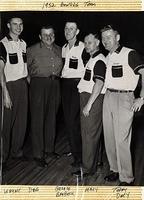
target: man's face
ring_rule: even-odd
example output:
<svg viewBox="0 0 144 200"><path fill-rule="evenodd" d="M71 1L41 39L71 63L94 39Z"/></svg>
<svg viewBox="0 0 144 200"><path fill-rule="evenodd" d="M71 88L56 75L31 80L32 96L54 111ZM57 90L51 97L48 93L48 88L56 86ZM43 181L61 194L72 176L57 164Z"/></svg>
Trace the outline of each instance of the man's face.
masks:
<svg viewBox="0 0 144 200"><path fill-rule="evenodd" d="M9 33L19 36L23 30L23 22L21 18L12 18L11 20L7 25L9 29Z"/></svg>
<svg viewBox="0 0 144 200"><path fill-rule="evenodd" d="M67 41L73 40L75 37L76 39L76 37L79 32L79 29L78 31L76 23L72 22L67 22L65 26L64 33L65 33L65 37Z"/></svg>
<svg viewBox="0 0 144 200"><path fill-rule="evenodd" d="M96 37L92 34L89 34L89 35L85 37L84 42L85 47L86 51L86 52L91 54L95 52L97 49L99 45L99 40L95 38Z"/></svg>
<svg viewBox="0 0 144 200"><path fill-rule="evenodd" d="M41 31L41 34L39 36L42 42L49 46L50 46L54 43L55 39L55 37L54 30L52 28L46 29L43 28Z"/></svg>
<svg viewBox="0 0 144 200"><path fill-rule="evenodd" d="M111 51L111 52L116 49L119 43L119 35L113 30L112 29L102 32L102 40L103 46L104 46L106 50Z"/></svg>

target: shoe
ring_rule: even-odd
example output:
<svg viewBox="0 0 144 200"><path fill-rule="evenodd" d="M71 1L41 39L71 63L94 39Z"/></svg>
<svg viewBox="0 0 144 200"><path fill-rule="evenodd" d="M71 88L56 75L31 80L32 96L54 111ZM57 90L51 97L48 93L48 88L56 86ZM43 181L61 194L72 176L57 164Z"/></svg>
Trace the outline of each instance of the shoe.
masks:
<svg viewBox="0 0 144 200"><path fill-rule="evenodd" d="M115 172L111 172L111 173L104 177L104 180L109 182L116 181L118 178L119 180L119 173Z"/></svg>
<svg viewBox="0 0 144 200"><path fill-rule="evenodd" d="M78 171L72 172L72 175L76 176L81 177L81 176L86 177L94 175L94 173L90 173L90 171L88 174L88 172L81 174L81 171L79 169Z"/></svg>
<svg viewBox="0 0 144 200"><path fill-rule="evenodd" d="M54 152L49 152L51 153L48 152L43 153L45 154L45 158L49 158L48 157L52 158L56 158L56 159L60 158L60 155Z"/></svg>
<svg viewBox="0 0 144 200"><path fill-rule="evenodd" d="M120 181L119 186L133 186L133 182L128 183L126 182L121 182Z"/></svg>
<svg viewBox="0 0 144 200"><path fill-rule="evenodd" d="M81 162L77 161L73 161L75 162L71 163L71 166L77 168L79 168L81 166Z"/></svg>
<svg viewBox="0 0 144 200"><path fill-rule="evenodd" d="M40 158L34 158L34 160L37 166L40 167L45 168L43 167L48 167L48 165L45 160L46 159Z"/></svg>
<svg viewBox="0 0 144 200"><path fill-rule="evenodd" d="M72 156L72 153L70 152L66 152L64 153L63 154L63 155L68 157Z"/></svg>

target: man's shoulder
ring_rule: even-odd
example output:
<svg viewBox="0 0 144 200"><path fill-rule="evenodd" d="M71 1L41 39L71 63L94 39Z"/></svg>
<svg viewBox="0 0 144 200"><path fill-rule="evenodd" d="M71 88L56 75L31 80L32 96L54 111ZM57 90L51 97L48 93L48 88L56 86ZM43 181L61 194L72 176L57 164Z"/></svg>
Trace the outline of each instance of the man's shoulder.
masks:
<svg viewBox="0 0 144 200"><path fill-rule="evenodd" d="M28 47L27 50L30 51L36 50L40 49L40 43L35 43L37 44L34 44Z"/></svg>
<svg viewBox="0 0 144 200"><path fill-rule="evenodd" d="M6 36L4 37L0 40L1 43L5 42L9 42L8 38Z"/></svg>
<svg viewBox="0 0 144 200"><path fill-rule="evenodd" d="M62 49L62 47L58 46L60 45L54 44L54 48L59 51L63 50Z"/></svg>

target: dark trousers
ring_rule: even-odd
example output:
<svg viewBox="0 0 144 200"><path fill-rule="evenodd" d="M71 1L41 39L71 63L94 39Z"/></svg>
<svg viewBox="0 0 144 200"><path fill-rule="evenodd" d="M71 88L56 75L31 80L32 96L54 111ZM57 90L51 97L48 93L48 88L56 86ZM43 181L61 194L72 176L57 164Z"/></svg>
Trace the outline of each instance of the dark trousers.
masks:
<svg viewBox="0 0 144 200"><path fill-rule="evenodd" d="M17 157L22 156L23 153L22 150L25 136L27 124L28 96L27 83L26 79L20 79L15 81L11 81L7 83L7 87L12 103L12 108L10 109L4 108L3 128L2 130L3 148L3 162L5 162L10 154L13 157Z"/></svg>
<svg viewBox="0 0 144 200"><path fill-rule="evenodd" d="M77 87L79 80L73 79L68 78L70 79L63 78L61 82L62 90L62 101L64 116L65 120L66 132L68 136L71 150L75 160L81 162L81 153L82 149L81 144L80 122L80 98Z"/></svg>
<svg viewBox="0 0 144 200"><path fill-rule="evenodd" d="M43 157L43 153L46 152L50 153L54 151L54 147L56 131L56 117L60 102L60 87L59 80L52 80L49 78L37 77L39 78L32 78L30 85L30 102L31 122L31 133L32 139L33 153L34 157L40 158Z"/></svg>
<svg viewBox="0 0 144 200"><path fill-rule="evenodd" d="M96 165L98 161L99 151L100 145L100 141L102 130L102 113L103 95L102 94L98 96L98 97L93 104L89 114L89 116L85 117L83 114L83 109L86 105L91 94L84 92L80 94L81 112L81 124L82 144L82 157L83 171L86 172L94 172L96 169Z"/></svg>

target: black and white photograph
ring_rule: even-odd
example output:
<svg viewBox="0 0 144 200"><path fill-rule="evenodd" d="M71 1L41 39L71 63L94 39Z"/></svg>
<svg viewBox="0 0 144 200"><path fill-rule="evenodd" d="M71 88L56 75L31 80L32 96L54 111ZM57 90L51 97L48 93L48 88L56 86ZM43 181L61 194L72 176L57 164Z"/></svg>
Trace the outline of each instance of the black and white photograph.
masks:
<svg viewBox="0 0 144 200"><path fill-rule="evenodd" d="M144 80L144 12L127 12L49 11L0 11L0 18L0 131L1 185L60 185L73 186L77 185L84 186L144 186Z"/></svg>

